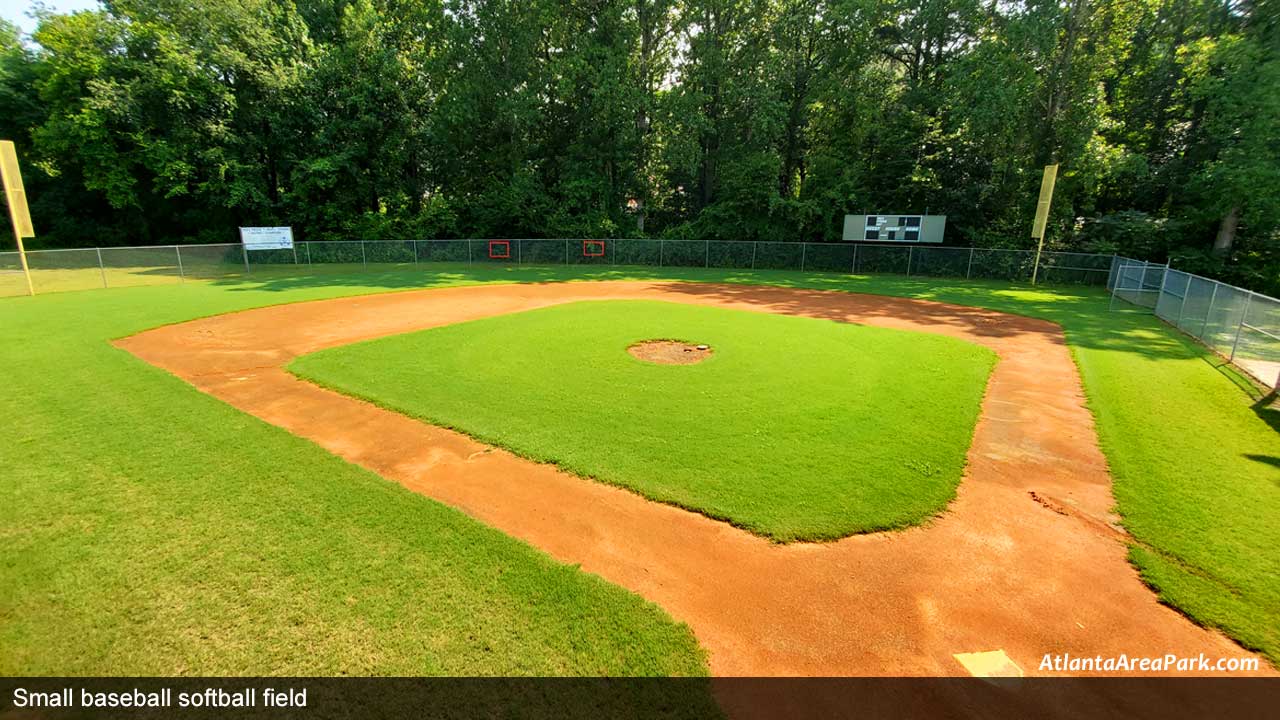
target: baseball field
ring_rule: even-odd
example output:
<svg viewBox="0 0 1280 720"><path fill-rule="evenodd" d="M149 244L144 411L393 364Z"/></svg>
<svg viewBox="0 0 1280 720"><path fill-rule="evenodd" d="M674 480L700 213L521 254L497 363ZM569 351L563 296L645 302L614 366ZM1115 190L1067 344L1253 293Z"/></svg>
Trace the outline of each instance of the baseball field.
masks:
<svg viewBox="0 0 1280 720"><path fill-rule="evenodd" d="M968 675L968 656L995 651L1029 675L1046 652L1258 656L1266 674L1280 659L1280 410L1245 377L1149 315L1109 311L1107 294L1094 289L821 273L567 267L438 266L262 273L250 277L0 299L3 500L0 504L0 673L11 675L770 675Z"/></svg>

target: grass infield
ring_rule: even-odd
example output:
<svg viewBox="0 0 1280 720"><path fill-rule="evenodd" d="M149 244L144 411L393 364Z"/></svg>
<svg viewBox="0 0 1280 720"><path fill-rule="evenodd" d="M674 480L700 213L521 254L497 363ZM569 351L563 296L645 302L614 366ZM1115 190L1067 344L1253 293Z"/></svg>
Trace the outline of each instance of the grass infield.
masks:
<svg viewBox="0 0 1280 720"><path fill-rule="evenodd" d="M296 360L290 368L305 378L541 461L726 521L778 541L823 540L916 524L942 510L955 495L994 354L984 347L941 336L810 319L652 301L594 301L517 313L329 349ZM625 350L634 343L657 338L709 344L714 354L696 365L659 365L635 359Z"/></svg>
<svg viewBox="0 0 1280 720"><path fill-rule="evenodd" d="M258 306L391 290L491 282L543 282L577 279L676 279L763 284L903 296L985 307L1060 322L1078 365L1112 473L1118 509L1134 538L1131 559L1164 601L1280 661L1280 415L1205 350L1148 315L1108 312L1105 293L1079 288L1033 288L996 282L765 271L434 266L262 271L247 278L0 300L0 359L6 385L0 393L0 620L0 674L307 674L698 673L706 667L688 632L634 597L563 566L459 514L334 458L320 448L234 410L108 344L108 340L160 325Z"/></svg>

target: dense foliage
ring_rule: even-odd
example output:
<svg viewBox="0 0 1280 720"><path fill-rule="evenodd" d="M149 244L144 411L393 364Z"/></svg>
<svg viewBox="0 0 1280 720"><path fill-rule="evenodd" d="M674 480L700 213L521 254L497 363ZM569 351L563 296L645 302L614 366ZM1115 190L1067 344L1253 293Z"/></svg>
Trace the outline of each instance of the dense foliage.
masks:
<svg viewBox="0 0 1280 720"><path fill-rule="evenodd" d="M1026 246L1042 165L1062 163L1049 240L1059 247L1120 251L1278 291L1280 284L1280 3L1274 0L159 0L106 0L103 11L45 15L29 41L7 26L0 36L0 135L17 140L43 245L97 245L234 240L237 224L291 224L303 239L486 236L651 236L738 239L837 239L845 212L927 211L949 215L949 243Z"/></svg>

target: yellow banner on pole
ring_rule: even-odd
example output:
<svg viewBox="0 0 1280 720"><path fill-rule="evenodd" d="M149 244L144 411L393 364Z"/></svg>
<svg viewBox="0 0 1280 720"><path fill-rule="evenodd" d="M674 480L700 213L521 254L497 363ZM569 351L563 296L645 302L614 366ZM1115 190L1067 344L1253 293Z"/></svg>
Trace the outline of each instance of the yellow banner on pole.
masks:
<svg viewBox="0 0 1280 720"><path fill-rule="evenodd" d="M1032 233L1032 238L1038 241L1032 277L1032 285L1036 284L1038 280L1038 275L1049 211L1059 165L1055 163L1044 168L1040 193Z"/></svg>
<svg viewBox="0 0 1280 720"><path fill-rule="evenodd" d="M1041 188L1031 238L1043 240L1049 214L1051 201L1056 181L1056 177L1059 165L1055 164L1044 167Z"/></svg>
<svg viewBox="0 0 1280 720"><path fill-rule="evenodd" d="M30 296L35 294L23 243L23 237L34 237L34 230L30 215L14 143L8 140L0 140L0 181L3 187L22 268Z"/></svg>

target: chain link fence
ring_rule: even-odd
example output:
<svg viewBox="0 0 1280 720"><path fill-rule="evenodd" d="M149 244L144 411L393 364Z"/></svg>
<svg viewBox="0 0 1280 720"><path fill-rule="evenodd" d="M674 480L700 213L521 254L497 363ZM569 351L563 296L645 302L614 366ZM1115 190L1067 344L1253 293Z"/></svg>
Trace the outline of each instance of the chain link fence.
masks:
<svg viewBox="0 0 1280 720"><path fill-rule="evenodd" d="M231 278L255 274L340 271L440 263L475 265L576 265L783 270L856 274L894 274L918 277L981 279L1030 282L1035 264L1035 251L877 244L633 239L621 240L541 239L461 239L445 240L297 242L292 249L245 251L241 244L183 245L45 250L26 252L36 293L178 283L191 279ZM1115 274L1114 255L1045 252L1041 260L1038 277L1045 283L1103 285ZM0 253L0 297L27 293L16 251Z"/></svg>
<svg viewBox="0 0 1280 720"><path fill-rule="evenodd" d="M1035 270L1035 251L886 244L627 239L621 240L547 239L463 239L443 240L298 242L290 249L245 252L241 243L39 250L26 253L36 293L182 283L189 279L222 279L258 275L361 271L431 264L519 266L575 265L784 270L854 274L893 274L913 277L983 279L1028 283ZM1105 286L1111 293L1111 307L1141 307L1200 341L1269 387L1280 385L1280 300L1154 263L1111 255L1047 251L1042 255L1037 277L1044 283ZM17 252L0 252L0 296L24 295L27 291Z"/></svg>
<svg viewBox="0 0 1280 720"><path fill-rule="evenodd" d="M1280 388L1280 300L1221 282L1173 269L1167 265L1155 264L1129 258L1117 257L1108 278L1112 309L1137 306L1150 311L1169 324L1199 341L1269 388Z"/></svg>

